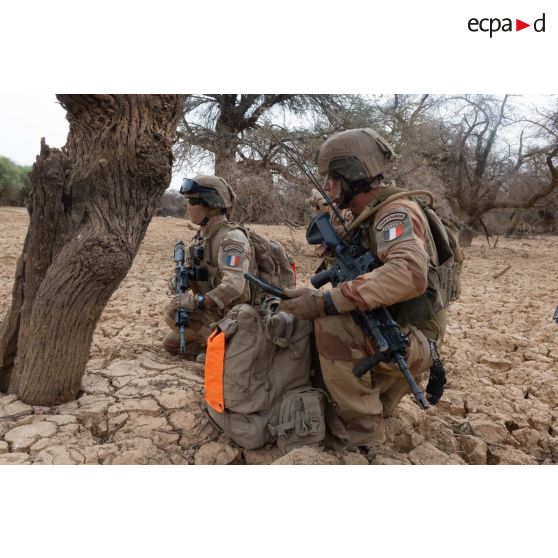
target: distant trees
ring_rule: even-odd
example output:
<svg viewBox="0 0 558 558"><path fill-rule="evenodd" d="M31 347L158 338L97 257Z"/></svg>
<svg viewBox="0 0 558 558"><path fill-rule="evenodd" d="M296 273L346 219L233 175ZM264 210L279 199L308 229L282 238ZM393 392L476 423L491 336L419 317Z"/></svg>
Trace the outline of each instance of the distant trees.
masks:
<svg viewBox="0 0 558 558"><path fill-rule="evenodd" d="M456 95L450 96L397 94L387 95L216 94L184 95L173 151L178 164L196 172L213 172L228 179L239 197L232 217L243 221L264 223L305 222L311 213L303 203L312 186L298 168L285 158L276 138L295 141L305 162L314 170L318 151L324 139L334 132L349 128L371 126L384 135L393 145L397 156L387 178L406 188L429 188L435 193L443 213L463 225L485 231L511 234L523 230L553 230L554 214L558 215L558 190L556 177L558 161L558 103L548 96L539 107L526 107L520 96L474 95ZM0 205L22 205L30 190L29 167L21 167L0 156ZM161 212L167 214L177 201L166 195Z"/></svg>
<svg viewBox="0 0 558 558"><path fill-rule="evenodd" d="M501 233L521 230L520 222L539 223L545 230L549 229L558 200L553 201L557 191L556 174L558 139L558 107L552 108L549 96L540 107L527 107L520 96L476 95L455 95L451 96L395 94L391 95L230 95L186 95L175 151L178 161L187 162L190 168L211 168L230 182L239 196L234 218L253 222L276 223L291 220L301 222L307 218L303 201L311 188L309 181L285 157L269 130L271 124L280 124L284 129L273 128L275 136L295 140L307 164L314 169L319 147L325 138L336 131L357 127L371 126L384 135L393 145L397 156L387 178L406 188L428 188L435 192L443 213L468 228Z"/></svg>
<svg viewBox="0 0 558 558"><path fill-rule="evenodd" d="M175 154L179 161L187 160L192 164L212 160L216 174L228 180L237 179L238 168L251 163L262 169L272 162L272 154L263 152L260 139L254 131L261 128L272 118L279 119L282 115L292 122L297 120L324 119L330 122L340 121L339 114L345 110L349 96L333 95L258 94L206 94L202 95L185 95L182 118L179 122L177 142L175 146Z"/></svg>
<svg viewBox="0 0 558 558"><path fill-rule="evenodd" d="M32 167L18 165L6 157L0 156L0 206L4 205L23 206L26 198L31 190L31 181L29 177L29 173Z"/></svg>
<svg viewBox="0 0 558 558"><path fill-rule="evenodd" d="M491 210L528 208L558 189L558 175L554 161L558 153L558 134L551 128L557 124L551 113L545 113L544 118L531 122L531 135L520 116L509 107L510 96L498 97L487 95L468 95L454 99L461 109L461 119L453 128L449 141L444 174L448 191L447 199L455 213L469 225L480 224L488 234L482 217ZM515 133L509 130L510 125L515 125Z"/></svg>
<svg viewBox="0 0 558 558"><path fill-rule="evenodd" d="M183 218L187 216L186 204L185 201L184 196L175 190L168 189L162 196L156 211L156 216L167 217L174 217Z"/></svg>
<svg viewBox="0 0 558 558"><path fill-rule="evenodd" d="M507 220L510 227L503 227L492 219L489 227L485 221L486 214L513 214L516 226L521 218L549 225L551 212L545 208L557 191L556 173L558 138L557 110L550 108L519 108L516 97L487 95L438 96L426 95L395 95L372 96L368 100L368 111L361 109L361 125L372 125L392 143L397 155L389 175L397 184L410 189L425 187L435 192L446 215L467 227L481 227L487 234L492 226L497 226L499 232L513 232L516 228ZM542 212L538 220L533 214ZM530 214L528 208L535 208Z"/></svg>

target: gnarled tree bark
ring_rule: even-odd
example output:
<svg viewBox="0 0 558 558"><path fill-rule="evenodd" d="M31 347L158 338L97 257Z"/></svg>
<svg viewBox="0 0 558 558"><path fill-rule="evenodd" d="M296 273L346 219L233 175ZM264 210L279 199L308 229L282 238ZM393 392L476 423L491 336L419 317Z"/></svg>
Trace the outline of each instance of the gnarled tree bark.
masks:
<svg viewBox="0 0 558 558"><path fill-rule="evenodd" d="M22 254L18 261L11 306L0 330L0 389L14 393L26 403L37 405L54 405L74 399L79 391L95 327L104 307L130 268L160 198L170 182L172 165L172 148L181 107L179 95L57 95L66 112L70 127L67 143L62 150L50 149L42 140L41 151L31 173L33 188L29 205L30 223Z"/></svg>

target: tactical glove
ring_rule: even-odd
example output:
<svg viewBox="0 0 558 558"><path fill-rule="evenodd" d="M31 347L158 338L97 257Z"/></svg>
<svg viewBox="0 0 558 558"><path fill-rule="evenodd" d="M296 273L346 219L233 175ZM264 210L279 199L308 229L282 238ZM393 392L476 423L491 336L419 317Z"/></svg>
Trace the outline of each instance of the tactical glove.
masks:
<svg viewBox="0 0 558 558"><path fill-rule="evenodd" d="M318 290L309 288L301 288L295 289L285 288L285 293L289 298L280 302L279 309L289 313L296 318L306 320L311 320L325 315L324 304L324 293Z"/></svg>
<svg viewBox="0 0 558 558"><path fill-rule="evenodd" d="M444 389L446 382L445 371L444 369L433 366L430 370L429 380L426 389L426 397L430 404L436 405L443 395Z"/></svg>
<svg viewBox="0 0 558 558"><path fill-rule="evenodd" d="M311 194L309 197L305 199L305 203L306 203L319 210L321 206L324 201L325 201L322 194L317 190L317 189L313 188Z"/></svg>
<svg viewBox="0 0 558 558"><path fill-rule="evenodd" d="M184 309L189 312L193 312L199 309L199 300L197 296L193 296L190 292L186 292L181 294L174 297L171 302L172 307L175 312L180 307Z"/></svg>
<svg viewBox="0 0 558 558"><path fill-rule="evenodd" d="M174 276L167 281L167 286L169 290L170 293L172 294L176 293L176 286L177 288L176 277Z"/></svg>

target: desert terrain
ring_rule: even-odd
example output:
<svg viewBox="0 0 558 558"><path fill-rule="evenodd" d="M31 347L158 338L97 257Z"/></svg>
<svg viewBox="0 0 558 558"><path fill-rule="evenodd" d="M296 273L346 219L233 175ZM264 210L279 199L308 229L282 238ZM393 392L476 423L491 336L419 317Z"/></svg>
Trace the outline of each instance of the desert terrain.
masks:
<svg viewBox="0 0 558 558"><path fill-rule="evenodd" d="M112 297L97 326L79 399L56 407L31 407L10 395L0 394L0 464L50 464L54 463L97 464L469 464L549 464L558 462L558 326L551 318L558 301L558 236L500 239L494 248L488 246L485 239L478 237L466 251L462 298L452 305L446 339L442 349L448 375L447 391L438 405L424 412L406 395L395 416L387 421L388 442L370 459L358 453L298 449L283 457L276 448L245 450L236 447L213 427L203 412L203 366L167 355L161 347L166 328L160 313L170 296L166 282L173 274L173 247L177 239L187 241L195 233L187 220L158 217L153 220L129 273ZM0 208L0 323L9 308L17 258L21 252L29 220L24 208ZM312 249L305 245L303 228L253 226L257 232L284 242L296 258L300 284L307 284L315 263Z"/></svg>

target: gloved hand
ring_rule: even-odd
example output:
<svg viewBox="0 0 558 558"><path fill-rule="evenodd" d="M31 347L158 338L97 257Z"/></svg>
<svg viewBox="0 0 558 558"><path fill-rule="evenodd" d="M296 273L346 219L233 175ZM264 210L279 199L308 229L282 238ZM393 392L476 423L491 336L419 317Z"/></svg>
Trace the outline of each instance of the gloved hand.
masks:
<svg viewBox="0 0 558 558"><path fill-rule="evenodd" d="M313 188L309 197L305 199L305 202L315 208L319 209L320 206L324 199L322 195L317 189Z"/></svg>
<svg viewBox="0 0 558 558"><path fill-rule="evenodd" d="M171 305L174 311L178 310L179 306L183 308L187 311L192 312L198 310L199 305L199 301L197 297L193 296L190 292L186 292L181 294L174 297L171 301Z"/></svg>
<svg viewBox="0 0 558 558"><path fill-rule="evenodd" d="M295 289L285 288L285 294L290 298L287 300L282 300L279 305L279 310L287 312L296 318L306 320L311 320L325 315L324 304L324 294L322 291L310 288L301 288Z"/></svg>
<svg viewBox="0 0 558 558"><path fill-rule="evenodd" d="M176 280L176 276L174 276L167 281L167 286L171 294L175 294L176 292L176 285L177 287Z"/></svg>

